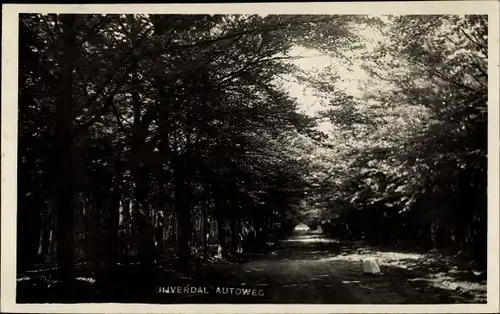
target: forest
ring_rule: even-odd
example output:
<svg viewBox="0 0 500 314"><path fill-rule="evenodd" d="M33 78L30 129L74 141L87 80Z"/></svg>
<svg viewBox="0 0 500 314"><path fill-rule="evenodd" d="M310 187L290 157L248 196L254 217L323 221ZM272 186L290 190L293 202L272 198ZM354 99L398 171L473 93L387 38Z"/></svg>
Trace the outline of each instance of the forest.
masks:
<svg viewBox="0 0 500 314"><path fill-rule="evenodd" d="M101 295L112 294L125 270L134 270L137 285L157 280L158 274L168 266L185 272L199 263L233 258L265 249L279 239L285 238L302 222L332 238L404 249L446 249L486 267L487 199L488 16L416 15L375 17L360 15L268 15L20 14L19 21L17 270L18 278L30 272L46 273L59 288L61 298L72 299L82 269L87 269ZM354 96L338 86L342 79L333 66L307 71L296 64L303 57L293 53L298 46L350 63L354 51L368 77L359 88L362 92ZM305 113L300 98L290 95L286 82L293 81L313 92L322 105L316 114ZM384 38L368 45L361 29L370 29Z"/></svg>

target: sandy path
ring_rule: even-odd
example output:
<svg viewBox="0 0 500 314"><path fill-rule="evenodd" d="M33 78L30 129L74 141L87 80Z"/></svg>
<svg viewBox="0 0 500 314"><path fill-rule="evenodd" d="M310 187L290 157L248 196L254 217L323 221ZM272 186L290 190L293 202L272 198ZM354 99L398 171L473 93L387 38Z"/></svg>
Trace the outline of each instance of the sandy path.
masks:
<svg viewBox="0 0 500 314"><path fill-rule="evenodd" d="M224 303L304 303L349 304L462 303L485 302L485 283L465 281L449 276L455 268L450 264L445 277L443 271L443 261L433 261L427 256L407 253L378 251L367 248L357 248L350 245L325 238L317 234L298 234L277 244L273 251L245 264L221 265L217 266L208 273L200 275L199 283L213 287L242 287L260 289L265 293L259 297L216 294L212 293L204 296L197 295L186 297L190 302ZM374 256L381 260L383 275L371 275L363 274L361 260L368 256ZM425 266L424 270L417 268Z"/></svg>

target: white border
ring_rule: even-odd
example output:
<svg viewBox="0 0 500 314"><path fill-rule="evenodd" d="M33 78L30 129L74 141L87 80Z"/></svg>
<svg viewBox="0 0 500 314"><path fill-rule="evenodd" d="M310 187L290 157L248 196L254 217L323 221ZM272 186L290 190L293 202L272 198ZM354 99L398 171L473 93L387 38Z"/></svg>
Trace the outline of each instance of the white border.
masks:
<svg viewBox="0 0 500 314"><path fill-rule="evenodd" d="M146 4L78 5L7 4L2 6L2 84L1 201L1 220L2 224L1 237L1 311L13 312L92 313L159 313L171 312L184 313L326 313L338 312L345 313L392 313L396 312L413 313L476 313L499 312L499 251L497 245L499 238L499 164L500 158L499 105L499 17L500 3L496 1L450 1L436 2L426 1L424 2L363 2L341 3L277 3L243 4ZM191 13L300 14L489 14L489 67L488 182L488 303L480 305L300 305L293 304L211 305L168 305L114 304L110 303L69 305L63 304L15 304L16 278L16 233L17 147L18 13L39 13Z"/></svg>

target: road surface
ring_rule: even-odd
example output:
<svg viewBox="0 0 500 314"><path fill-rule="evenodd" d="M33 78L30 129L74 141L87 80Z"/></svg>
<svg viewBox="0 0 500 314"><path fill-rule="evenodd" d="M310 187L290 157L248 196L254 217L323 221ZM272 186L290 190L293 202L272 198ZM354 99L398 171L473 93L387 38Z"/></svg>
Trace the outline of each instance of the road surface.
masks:
<svg viewBox="0 0 500 314"><path fill-rule="evenodd" d="M378 251L359 245L338 242L320 235L302 232L276 244L272 251L256 257L253 261L241 264L222 264L198 274L196 282L191 283L191 288L199 293L183 293L184 287L170 287L159 291L156 302L221 303L285 303L330 304L381 304L472 303L485 302L485 282L476 278L472 281L464 281L462 272L458 271L456 266L446 261L433 260L427 256L416 254ZM377 275L363 274L362 259L370 256L380 258L383 274ZM449 277L450 273L456 273L456 277Z"/></svg>
<svg viewBox="0 0 500 314"><path fill-rule="evenodd" d="M70 302L164 303L290 303L313 304L426 304L449 303L486 303L486 281L485 274L465 268L456 262L437 255L399 252L366 246L362 243L342 242L327 238L320 234L304 231L297 232L289 238L278 243L265 253L249 255L245 254L247 262L232 263L222 260L217 263L198 267L194 273L181 275L178 271L170 270L165 266L150 280L144 280L143 276L120 275L120 280L110 296L97 288L91 274L77 279L80 284ZM60 292L47 286L48 280L41 282L24 276L18 280L18 303L42 303L51 302L60 303ZM363 274L362 259L374 256L380 260L382 275ZM127 265L128 274L135 274ZM146 283L141 285L136 282Z"/></svg>

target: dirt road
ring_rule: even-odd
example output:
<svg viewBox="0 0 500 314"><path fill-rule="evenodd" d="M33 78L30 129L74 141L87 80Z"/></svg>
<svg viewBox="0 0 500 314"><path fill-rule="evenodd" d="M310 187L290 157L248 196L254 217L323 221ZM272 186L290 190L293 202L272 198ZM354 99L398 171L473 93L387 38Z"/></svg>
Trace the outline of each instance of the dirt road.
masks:
<svg viewBox="0 0 500 314"><path fill-rule="evenodd" d="M473 303L485 302L486 292L485 282L469 274L469 280L464 280L464 272L458 270L448 261L434 260L428 256L415 254L377 251L361 245L348 244L325 238L318 234L296 234L290 238L277 244L271 252L263 255L248 263L227 265L219 265L208 271L197 275L197 280L190 285L194 287L205 287L204 293L187 294L169 293L166 289L158 294L158 301L182 302L225 303L287 303L346 304ZM383 275L363 274L361 260L368 256L376 256L381 263Z"/></svg>
<svg viewBox="0 0 500 314"><path fill-rule="evenodd" d="M183 274L165 267L160 269L153 280L137 280L129 275L119 276L122 280L111 295L102 294L91 276L77 278L80 288L70 302L91 302L156 303L289 303L316 304L427 304L450 303L486 303L486 275L467 268L441 256L400 252L370 247L360 243L339 242L314 233L296 233L291 237L278 243L265 253L251 255L245 254L247 262L229 263L223 260L197 268L188 274ZM38 285L37 280L24 278L18 278L18 302L54 302L59 303L59 292L46 286L49 281L43 281L44 285ZM382 274L376 275L363 274L362 260L367 257L377 257L381 265ZM137 282L148 283L142 287Z"/></svg>

